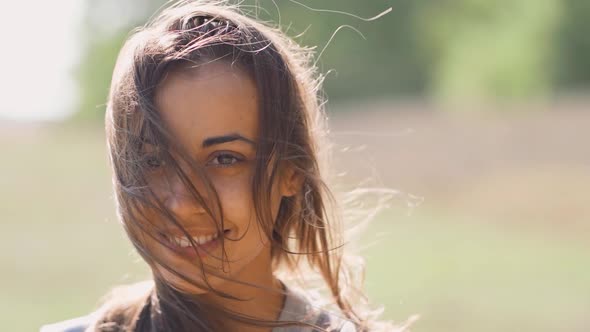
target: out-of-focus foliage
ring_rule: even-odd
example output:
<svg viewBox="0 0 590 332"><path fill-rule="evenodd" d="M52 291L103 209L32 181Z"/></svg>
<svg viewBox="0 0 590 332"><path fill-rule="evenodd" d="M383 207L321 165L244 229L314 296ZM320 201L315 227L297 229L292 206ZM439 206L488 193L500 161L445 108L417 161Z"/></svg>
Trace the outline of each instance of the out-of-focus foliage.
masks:
<svg viewBox="0 0 590 332"><path fill-rule="evenodd" d="M499 0L495 1L479 0L457 0L455 1L430 1L417 13L415 22L420 40L421 48L417 51L428 55L428 61L431 65L430 86L435 95L444 99L484 99L489 96L501 98L510 97L524 97L547 92L551 84L551 63L555 50L555 34L561 15L562 0Z"/></svg>
<svg viewBox="0 0 590 332"><path fill-rule="evenodd" d="M118 52L127 34L123 32L118 32L106 38L97 39L90 42L88 51L84 59L84 64L79 69L78 74L78 78L80 86L80 111L74 115L79 119L101 119L103 118L112 72Z"/></svg>
<svg viewBox="0 0 590 332"><path fill-rule="evenodd" d="M107 0L103 1L86 1L82 43L84 50L83 58L77 72L80 89L79 108L75 115L75 119L96 120L102 120L104 112L113 69L119 51L124 41L134 27L142 25L147 18L160 6L165 2L161 0L128 0L124 1Z"/></svg>
<svg viewBox="0 0 590 332"><path fill-rule="evenodd" d="M587 88L590 84L590 1L584 0L562 0L563 11L562 20L557 32L556 42L557 56L555 60L554 66L557 70L554 84L563 89L582 89Z"/></svg>
<svg viewBox="0 0 590 332"><path fill-rule="evenodd" d="M243 0L243 9L265 20L277 23L292 37L304 32L296 41L307 46L316 46L318 54L326 47L318 63L322 72L330 72L325 82L325 90L332 100L398 96L421 97L434 97L440 100L509 98L514 99L541 96L574 88L580 90L590 86L590 38L586 35L590 28L590 3L585 0L450 0L428 1L404 0L389 1L385 0L359 1L347 0L301 1ZM80 118L102 118L110 77L117 52L128 33L133 27L140 25L165 2L161 0L125 1L106 0L99 2L88 1L87 8L86 51L79 70L81 90ZM394 10L376 21L368 22L338 13L312 10L306 7L351 13L363 17L371 17L390 7ZM343 27L326 46L335 31L341 26L350 26L359 30L366 39L349 27Z"/></svg>

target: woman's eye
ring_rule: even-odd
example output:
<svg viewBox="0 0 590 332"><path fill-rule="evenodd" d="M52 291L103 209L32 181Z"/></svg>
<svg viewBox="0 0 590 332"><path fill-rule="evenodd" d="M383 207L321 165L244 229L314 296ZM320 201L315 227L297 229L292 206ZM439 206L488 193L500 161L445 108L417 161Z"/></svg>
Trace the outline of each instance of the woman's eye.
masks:
<svg viewBox="0 0 590 332"><path fill-rule="evenodd" d="M211 165L219 166L221 167L225 167L230 166L240 161L238 158L230 154L220 154L216 156L208 163Z"/></svg>
<svg viewBox="0 0 590 332"><path fill-rule="evenodd" d="M145 164L150 168L154 169L158 168L163 165L163 161L156 155L149 155L145 157Z"/></svg>

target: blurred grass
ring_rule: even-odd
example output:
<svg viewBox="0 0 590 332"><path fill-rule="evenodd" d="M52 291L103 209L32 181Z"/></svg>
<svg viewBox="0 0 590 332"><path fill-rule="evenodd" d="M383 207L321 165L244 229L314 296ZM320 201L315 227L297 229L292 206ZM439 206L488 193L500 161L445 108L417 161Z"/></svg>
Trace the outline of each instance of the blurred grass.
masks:
<svg viewBox="0 0 590 332"><path fill-rule="evenodd" d="M590 327L589 313L590 303L590 255L587 245L554 235L547 229L536 232L515 230L508 227L471 220L451 219L447 216L420 213L411 217L383 215L376 221L365 237L368 242L378 233L385 233L367 253L368 261L368 291L376 302L385 304L387 317L400 320L413 314L421 314L421 319L415 324L414 331L587 331Z"/></svg>
<svg viewBox="0 0 590 332"><path fill-rule="evenodd" d="M411 216L394 207L379 216L365 233L363 242L370 245L364 252L368 260L367 287L373 301L385 305L385 317L400 321L413 314L422 315L412 331L565 331L590 331L590 252L587 244L554 231L560 224L545 227L521 229L503 221L492 223L445 213L420 206ZM147 269L138 261L115 219L103 134L100 128L25 127L14 128L0 136L3 170L0 174L0 216L3 222L1 263L3 279L0 302L1 319L4 331L35 331L42 324L86 314L94 308L100 297L113 285L130 282L147 276Z"/></svg>

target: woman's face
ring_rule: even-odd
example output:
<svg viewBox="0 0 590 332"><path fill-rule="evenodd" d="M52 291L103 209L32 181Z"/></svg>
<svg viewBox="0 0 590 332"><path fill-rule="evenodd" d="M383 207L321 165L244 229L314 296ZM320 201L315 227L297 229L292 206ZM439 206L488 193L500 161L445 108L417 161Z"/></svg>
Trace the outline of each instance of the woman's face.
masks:
<svg viewBox="0 0 590 332"><path fill-rule="evenodd" d="M149 237L144 237L144 242L149 252L158 256L174 269L203 282L203 271L199 263L199 258L208 270L216 271L232 279L250 282L252 277L271 270L269 241L259 226L254 208L252 190L259 124L259 114L256 85L244 72L223 62L217 61L194 68L176 71L169 74L158 88L156 95L156 103L165 125L194 161L202 166L218 195L223 212L223 230L216 220L204 211L203 206L195 202L190 193L177 174L166 169L166 165L159 164L157 159L149 164L148 184L159 199L195 240L201 243L197 247L199 255L195 255L192 247L180 248L188 244L188 239L164 217L150 210L144 211L150 223L167 230L165 236L177 249L172 250ZM281 198L292 193L292 186L288 180L280 180L272 186L270 207L273 220L276 218ZM195 287L169 272L160 265L155 265L165 280L180 289L195 294L206 293L206 289ZM175 158L205 201L209 200L203 181L180 157ZM220 290L226 281L207 272L207 280L213 288ZM226 258L222 264L221 237L225 237L224 243ZM145 153L153 153L154 147L147 145ZM215 204L208 204L215 211ZM283 175L282 179L292 178Z"/></svg>

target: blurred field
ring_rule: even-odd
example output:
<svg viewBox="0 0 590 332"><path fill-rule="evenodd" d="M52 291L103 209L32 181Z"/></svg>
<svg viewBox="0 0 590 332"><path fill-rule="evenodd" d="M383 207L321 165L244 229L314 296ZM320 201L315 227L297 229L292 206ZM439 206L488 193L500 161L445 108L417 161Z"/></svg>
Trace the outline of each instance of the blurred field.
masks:
<svg viewBox="0 0 590 332"><path fill-rule="evenodd" d="M583 111L588 104L533 105L544 110L532 113L525 108L496 115L464 115L434 112L424 104L384 104L340 106L364 112L342 112L331 119L336 152L334 172L348 172L343 181L348 186L361 183L368 178L371 185L387 186L425 199L417 208L408 209L404 198L393 199L391 208L379 215L362 237L368 262L367 286L374 301L385 305L387 317L400 322L414 313L422 316L412 330L416 332L505 331L556 331L581 332L590 330L590 167L590 113ZM35 331L41 324L85 314L93 309L101 295L114 285L140 279L147 275L146 269L132 252L115 219L102 129L93 127L10 125L1 126L2 171L0 175L0 216L3 222L2 250L0 254L3 281L0 302L2 331Z"/></svg>

